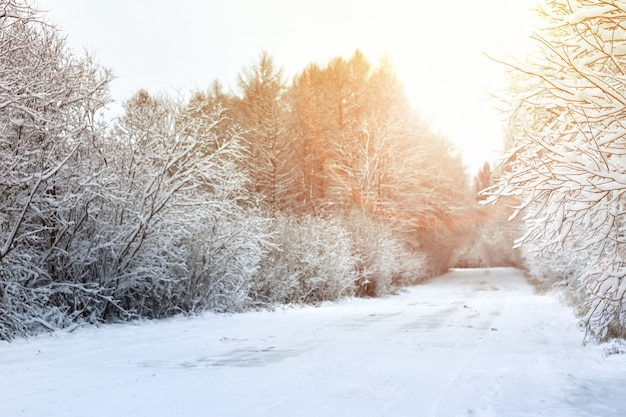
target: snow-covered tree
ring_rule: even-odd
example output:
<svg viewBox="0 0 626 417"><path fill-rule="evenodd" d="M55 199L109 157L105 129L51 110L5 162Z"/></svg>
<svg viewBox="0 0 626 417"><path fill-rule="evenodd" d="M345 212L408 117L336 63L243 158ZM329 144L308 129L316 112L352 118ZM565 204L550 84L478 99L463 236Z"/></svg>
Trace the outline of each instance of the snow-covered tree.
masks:
<svg viewBox="0 0 626 417"><path fill-rule="evenodd" d="M103 277L107 281L104 285L123 310L144 316L162 316L178 310L192 311L210 308L216 310L239 310L245 305L248 286L264 250L264 219L255 211L246 194L247 177L241 168L244 150L239 132L231 129L227 135L217 134L219 125L224 121L223 110L218 106L208 113L203 102L196 97L188 104L165 97L153 97L145 91L140 91L125 103L125 112L109 145L111 153L115 155L115 181L112 185L108 208L102 221L108 226L102 231L108 244L110 272Z"/></svg>
<svg viewBox="0 0 626 417"><path fill-rule="evenodd" d="M239 86L243 94L238 113L239 119L246 131L244 139L250 157L246 159L246 165L249 170L254 191L262 195L272 209L282 209L293 208L301 191L297 167L294 160L294 151L292 139L287 130L287 107L283 96L286 89L286 83L281 69L277 68L268 52L262 52L257 63L243 70L238 79Z"/></svg>
<svg viewBox="0 0 626 417"><path fill-rule="evenodd" d="M397 168L405 165L403 159L411 147L407 140L407 120L410 114L410 109L403 90L390 65L386 62L376 68L372 68L362 54L358 52L348 61L337 60L329 68L329 78L337 84L335 88L342 93L337 98L337 124L332 134L335 139L329 141L330 162L327 167L329 180L328 193L333 203L349 207L354 206L374 212L385 211L389 198L389 189L403 177L395 177L390 173Z"/></svg>
<svg viewBox="0 0 626 417"><path fill-rule="evenodd" d="M626 49L626 2L618 0L543 0L537 10L542 22L532 37L536 48L525 60L507 63L515 75L508 100L513 134L507 171L493 191L492 201L507 196L521 197L521 202L515 213L523 209L528 230L518 244L532 243L542 250L575 247L567 243L573 239L585 245L576 245L576 250L585 251L591 261L580 277L586 296L587 313L582 320L590 337L605 338L611 325L626 325L626 230L624 193L626 189Z"/></svg>
<svg viewBox="0 0 626 417"><path fill-rule="evenodd" d="M290 135L295 139L297 145L295 155L301 181L300 185L303 205L310 211L316 210L325 196L326 180L324 175L326 162L328 158L328 150L323 125L324 117L320 112L327 108L319 95L324 89L325 78L323 70L316 65L310 64L294 81L288 92L287 97L290 109L289 128Z"/></svg>
<svg viewBox="0 0 626 417"><path fill-rule="evenodd" d="M300 142L301 165L308 168L303 176L311 199L322 205L367 208L374 212L390 213L403 208L415 207L413 198L421 198L420 206L439 205L445 210L444 206L465 192L467 180L460 160L447 140L433 131L410 107L402 86L388 61L383 61L373 68L358 49L349 60L334 58L324 69L312 64L297 76L290 91L291 115L294 121L294 134Z"/></svg>
<svg viewBox="0 0 626 417"><path fill-rule="evenodd" d="M353 295L355 291L356 267L356 260L352 250L352 241L348 232L337 218L307 215L296 215L275 213L272 227L273 235L272 240L273 246L262 261L257 275L250 288L250 298L261 306L270 303L315 303Z"/></svg>
<svg viewBox="0 0 626 417"><path fill-rule="evenodd" d="M108 72L92 62L89 57L77 57L68 51L63 38L55 27L45 22L42 15L24 1L7 0L0 5L0 338L26 333L35 327L51 328L57 325L67 310L59 300L68 289L64 270L70 249L87 217L93 176L91 155L98 152L93 145L100 134L100 127L96 121L98 110L107 102L107 86L111 78Z"/></svg>
<svg viewBox="0 0 626 417"><path fill-rule="evenodd" d="M356 295L361 296L381 296L400 286L413 285L427 277L427 267L425 255L408 246L401 233L397 233L396 226L390 219L384 220L362 209L354 209L345 213L341 218L342 222L347 230L352 241L352 251L356 261Z"/></svg>
<svg viewBox="0 0 626 417"><path fill-rule="evenodd" d="M293 124L292 132L299 142L298 153L307 203L313 210L326 207L349 211L355 208L368 211L381 219L403 224L400 228L409 240L419 239L424 249L432 252L431 260L443 270L449 266L451 241L447 236L460 223L455 220L466 205L468 193L467 180L462 162L447 139L436 133L410 107L402 87L388 61L383 61L376 67L371 66L360 51L356 51L350 59L334 58L324 69L312 64L296 77L289 94Z"/></svg>
<svg viewBox="0 0 626 417"><path fill-rule="evenodd" d="M483 166L478 172L474 178L474 192L475 190L477 200L482 200L486 197L480 192L490 187L493 183L493 177L491 167L488 161Z"/></svg>
<svg viewBox="0 0 626 417"><path fill-rule="evenodd" d="M467 220L471 225L455 254L455 266L467 268L480 267L521 267L523 263L523 254L521 248L514 248L514 243L524 229L520 218L509 222L510 210L509 205L502 204L495 206L477 206L471 215ZM535 257L530 256L525 259L530 261Z"/></svg>

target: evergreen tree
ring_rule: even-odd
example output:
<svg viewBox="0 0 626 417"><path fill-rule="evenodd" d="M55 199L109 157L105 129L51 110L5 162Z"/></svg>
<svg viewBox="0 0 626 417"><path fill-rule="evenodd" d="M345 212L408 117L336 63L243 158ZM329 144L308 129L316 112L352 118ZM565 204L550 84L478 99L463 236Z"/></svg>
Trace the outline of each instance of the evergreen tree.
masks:
<svg viewBox="0 0 626 417"><path fill-rule="evenodd" d="M493 184L493 180L492 176L491 169L489 162L485 162L485 163L474 178L474 190L476 194L476 199L480 201L485 199L487 197L481 193L482 191L487 189Z"/></svg>
<svg viewBox="0 0 626 417"><path fill-rule="evenodd" d="M287 86L281 69L276 68L272 58L264 51L260 56L258 62L244 71L239 77L239 86L243 94L240 106L241 122L246 130L245 141L250 157L247 164L255 192L264 196L266 202L274 209L294 208L299 198L300 189L297 185L299 180L293 155L294 150L287 128L287 108L283 96Z"/></svg>

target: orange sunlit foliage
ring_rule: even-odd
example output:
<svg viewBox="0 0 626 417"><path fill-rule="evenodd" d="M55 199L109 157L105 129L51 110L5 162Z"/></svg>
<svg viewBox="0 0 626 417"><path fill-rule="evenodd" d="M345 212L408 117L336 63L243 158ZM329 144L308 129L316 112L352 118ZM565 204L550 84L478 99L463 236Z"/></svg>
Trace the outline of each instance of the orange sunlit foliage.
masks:
<svg viewBox="0 0 626 417"><path fill-rule="evenodd" d="M296 78L290 92L292 115L296 137L300 145L304 182L311 205L324 205L330 199L333 204L349 205L354 204L361 205L364 198L377 202L387 200L394 190L407 187L401 182L413 179L416 175L407 171L413 169L428 175L424 167L437 162L426 160L434 155L417 155L420 151L417 136L431 136L423 139L437 141L436 137L421 125L416 132L412 113L400 84L396 78L389 63L385 62L378 67L372 67L358 50L349 61L339 58L333 59L325 69L312 64Z"/></svg>
<svg viewBox="0 0 626 417"><path fill-rule="evenodd" d="M295 77L291 85L283 87L280 69L275 68L267 55L263 53L256 67L248 68L240 78L243 96L238 107L239 117L250 130L247 138L252 158L250 169L256 188L274 208L313 213L329 209L347 211L357 208L424 235L441 237L468 220L461 213L468 202L469 184L461 160L448 140L435 132L411 109L402 85L395 75L392 65L386 60L373 67L358 49L349 59L334 58L325 66L311 64ZM433 237L425 237L425 245L432 246ZM271 94L260 93L272 87ZM278 190L276 180L283 184Z"/></svg>

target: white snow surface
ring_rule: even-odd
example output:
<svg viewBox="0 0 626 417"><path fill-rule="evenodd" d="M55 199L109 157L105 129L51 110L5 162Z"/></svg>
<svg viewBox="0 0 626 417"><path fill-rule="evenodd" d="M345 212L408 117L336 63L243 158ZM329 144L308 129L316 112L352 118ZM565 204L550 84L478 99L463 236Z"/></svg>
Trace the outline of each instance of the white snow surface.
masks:
<svg viewBox="0 0 626 417"><path fill-rule="evenodd" d="M386 417L413 416L561 416L626 416L626 354L604 355L609 345L582 344L583 335L570 308L562 304L555 295L536 294L519 270L505 269L457 270L399 294L379 299L352 299L315 306L228 315L206 314L200 317L179 317L166 320L85 328L70 333L59 332L26 340L0 343L0 417L23 416L95 417L100 416L212 416L227 417L330 416Z"/></svg>

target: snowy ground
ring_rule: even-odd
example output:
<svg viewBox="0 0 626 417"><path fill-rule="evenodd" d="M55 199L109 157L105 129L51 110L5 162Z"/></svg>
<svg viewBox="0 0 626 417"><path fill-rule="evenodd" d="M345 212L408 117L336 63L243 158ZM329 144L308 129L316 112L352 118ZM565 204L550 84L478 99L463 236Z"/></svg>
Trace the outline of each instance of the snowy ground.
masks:
<svg viewBox="0 0 626 417"><path fill-rule="evenodd" d="M0 344L0 416L57 416L61 417L122 416L311 417L352 416L364 417L435 416L554 416L626 416L626 355L604 356L605 346L581 346L582 335L570 310L551 296L535 294L519 272L510 269L460 270L396 296L369 300L358 299L312 307L233 315L207 315L197 318L178 318L159 322L80 329L71 334L62 333Z"/></svg>

